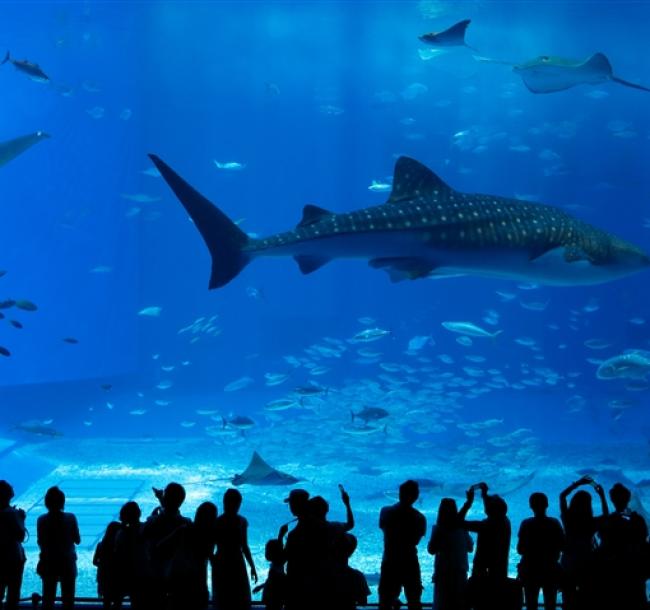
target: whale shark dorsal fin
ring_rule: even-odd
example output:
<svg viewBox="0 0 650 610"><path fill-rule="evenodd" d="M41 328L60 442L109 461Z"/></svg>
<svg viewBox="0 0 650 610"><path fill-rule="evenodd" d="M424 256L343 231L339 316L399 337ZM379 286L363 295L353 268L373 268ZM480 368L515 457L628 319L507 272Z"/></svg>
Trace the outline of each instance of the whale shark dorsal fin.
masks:
<svg viewBox="0 0 650 610"><path fill-rule="evenodd" d="M303 227L308 226L320 220L325 216L329 216L334 213L330 211L311 204L304 205L302 218L296 227Z"/></svg>
<svg viewBox="0 0 650 610"><path fill-rule="evenodd" d="M452 193L453 189L428 168L419 162L411 158L402 156L398 159L395 166L392 191L390 196L386 203L391 204L418 197L422 197L432 194L436 191L440 193Z"/></svg>

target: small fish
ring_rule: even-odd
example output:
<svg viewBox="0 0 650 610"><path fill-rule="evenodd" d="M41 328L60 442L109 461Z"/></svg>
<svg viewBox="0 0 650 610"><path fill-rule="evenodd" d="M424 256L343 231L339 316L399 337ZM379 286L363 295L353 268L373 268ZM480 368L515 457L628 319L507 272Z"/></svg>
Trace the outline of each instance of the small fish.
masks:
<svg viewBox="0 0 650 610"><path fill-rule="evenodd" d="M156 306L151 306L143 309L139 311L137 315L151 317L159 317L162 311L162 307Z"/></svg>
<svg viewBox="0 0 650 610"><path fill-rule="evenodd" d="M112 384L108 383L104 383L100 385L100 388L105 391L109 391L113 388Z"/></svg>
<svg viewBox="0 0 650 610"><path fill-rule="evenodd" d="M173 382L169 380L164 380L155 386L158 389L162 390L166 390L172 387L173 386Z"/></svg>
<svg viewBox="0 0 650 610"><path fill-rule="evenodd" d="M132 110L129 108L125 108L120 112L119 117L121 120L125 121L129 120L132 116Z"/></svg>
<svg viewBox="0 0 650 610"><path fill-rule="evenodd" d="M95 267L94 267L89 271L92 273L109 273L113 271L113 267L104 265L100 265Z"/></svg>
<svg viewBox="0 0 650 610"><path fill-rule="evenodd" d="M246 416L234 416L227 420L222 417L222 422L223 428L229 427L233 427L240 430L248 430L252 428L256 425L254 420Z"/></svg>
<svg viewBox="0 0 650 610"><path fill-rule="evenodd" d="M129 411L129 414L135 416L139 416L143 415L148 411L145 409L135 409L137 410L133 410Z"/></svg>
<svg viewBox="0 0 650 610"><path fill-rule="evenodd" d="M366 329L355 334L348 342L355 343L366 343L376 341L385 337L391 334L391 331L378 328L369 328L371 329Z"/></svg>
<svg viewBox="0 0 650 610"><path fill-rule="evenodd" d="M161 200L161 197L153 196L146 194L140 193L130 194L126 193L122 193L121 196L124 199L137 203L153 203Z"/></svg>
<svg viewBox="0 0 650 610"><path fill-rule="evenodd" d="M39 308L32 302L27 300L20 300L12 301L10 300L3 303L12 303L19 309L26 311L35 311Z"/></svg>
<svg viewBox="0 0 650 610"><path fill-rule="evenodd" d="M494 338L501 334L503 331L499 330L492 333L470 322L466 322L460 321L456 322L452 321L445 321L440 324L447 330L464 335L485 338Z"/></svg>
<svg viewBox="0 0 650 610"><path fill-rule="evenodd" d="M218 169L222 170L226 170L237 171L242 170L247 166L241 163L232 161L233 162L220 162L214 159L213 162Z"/></svg>
<svg viewBox="0 0 650 610"><path fill-rule="evenodd" d="M2 65L8 62L13 64L17 70L24 73L32 80L36 82L43 83L49 82L49 78L40 67L40 66L25 59L23 60L15 60L11 58L9 50L0 64Z"/></svg>
<svg viewBox="0 0 650 610"><path fill-rule="evenodd" d="M368 186L368 190L372 192L385 193L391 191L392 187L391 183L384 183L373 180L370 186Z"/></svg>
<svg viewBox="0 0 650 610"><path fill-rule="evenodd" d="M18 329L22 329L23 328L23 324L20 322L16 320L9 320L9 323L14 327Z"/></svg>
<svg viewBox="0 0 650 610"><path fill-rule="evenodd" d="M589 339L584 341L584 345L590 349L597 350L605 349L611 346L611 344L604 340L595 338L593 339Z"/></svg>
<svg viewBox="0 0 650 610"><path fill-rule="evenodd" d="M239 390L244 388L250 385L254 381L251 377L245 376L227 384L224 388L224 392L231 392Z"/></svg>
<svg viewBox="0 0 650 610"><path fill-rule="evenodd" d="M11 352L5 347L4 346L0 346L0 355L7 357L11 356Z"/></svg>
<svg viewBox="0 0 650 610"><path fill-rule="evenodd" d="M296 401L289 399L278 399L269 402L265 405L264 409L271 412L284 411L298 406L298 403Z"/></svg>
<svg viewBox="0 0 650 610"><path fill-rule="evenodd" d="M285 382L289 378L290 374L280 373L265 373L264 377L266 380L265 385L269 386L273 386L278 385Z"/></svg>
<svg viewBox="0 0 650 610"><path fill-rule="evenodd" d="M0 301L0 309L7 309L12 307L16 305L16 301L15 301L11 299L6 299L8 300Z"/></svg>
<svg viewBox="0 0 650 610"><path fill-rule="evenodd" d="M181 427L188 428L194 427L196 424L195 422L187 420L181 422Z"/></svg>
<svg viewBox="0 0 650 610"><path fill-rule="evenodd" d="M366 424L373 421L379 421L386 418L390 415L388 411L380 407L374 407L364 406L359 412L350 411L352 423L356 419L360 419Z"/></svg>
<svg viewBox="0 0 650 610"><path fill-rule="evenodd" d="M95 107L88 109L86 109L86 113L92 118L96 120L103 118L105 114L105 108L100 106L95 106Z"/></svg>
<svg viewBox="0 0 650 610"><path fill-rule="evenodd" d="M79 342L79 340L73 337L66 337L62 339L63 341L64 342L68 344L78 344Z"/></svg>
<svg viewBox="0 0 650 610"><path fill-rule="evenodd" d="M408 351L418 351L431 342L431 336L416 336L409 340L408 347Z"/></svg>
<svg viewBox="0 0 650 610"><path fill-rule="evenodd" d="M167 406L171 404L171 401L158 399L160 400L154 400L154 404L158 406Z"/></svg>

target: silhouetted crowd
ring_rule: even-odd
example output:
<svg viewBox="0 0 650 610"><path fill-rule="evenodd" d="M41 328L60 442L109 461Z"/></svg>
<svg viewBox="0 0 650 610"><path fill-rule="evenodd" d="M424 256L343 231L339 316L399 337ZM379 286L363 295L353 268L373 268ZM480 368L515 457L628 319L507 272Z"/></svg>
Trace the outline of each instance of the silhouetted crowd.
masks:
<svg viewBox="0 0 650 610"><path fill-rule="evenodd" d="M305 489L293 489L285 500L294 519L280 527L277 537L267 541L264 554L269 564L267 580L260 585L248 541L248 521L239 514L243 495L233 487L224 493L222 514L213 502L204 502L197 508L193 520L180 514L186 491L179 483L169 483L164 490L153 489L160 504L144 522L137 502L123 504L117 521L109 523L94 555L99 595L106 609L119 609L127 596L135 610L206 610L210 605L217 610L249 610L251 603L251 582L268 610L349 610L366 603L370 591L364 574L348 565L357 545L353 513L347 492L339 485L346 512L346 522L328 521L329 503L321 496L312 497ZM560 520L547 516L548 498L541 492L532 493L529 503L533 516L521 522L516 550L521 557L516 580L508 576L511 527L504 498L489 493L486 483L472 485L460 510L452 498L442 498L427 548L434 557L434 610L508 610L522 607L524 597L528 609L537 610L541 591L546 609L554 610L561 590L564 608L570 610L647 610L646 581L650 574L650 549L645 518L630 509L631 491L618 482L610 490L611 512L603 488L589 477L582 477L560 493ZM380 509L379 524L385 540L378 589L380 610L400 608L399 596L404 592L409 610L420 610L423 587L417 547L426 532L426 517L414 507L420 493L417 481L409 480L400 485L398 502ZM76 517L64 511L65 495L57 486L49 488L43 500L47 511L37 519L37 540L40 552L36 570L42 581L42 603L45 610L53 608L58 585L64 609L74 608L76 575L76 548L81 539ZM8 610L18 607L24 568L25 511L10 505L15 492L5 480L0 481L0 600ZM485 519L466 519L477 492L481 495ZM591 495L581 487L592 485L600 501L601 515L594 515ZM475 549L471 574L467 555Z"/></svg>

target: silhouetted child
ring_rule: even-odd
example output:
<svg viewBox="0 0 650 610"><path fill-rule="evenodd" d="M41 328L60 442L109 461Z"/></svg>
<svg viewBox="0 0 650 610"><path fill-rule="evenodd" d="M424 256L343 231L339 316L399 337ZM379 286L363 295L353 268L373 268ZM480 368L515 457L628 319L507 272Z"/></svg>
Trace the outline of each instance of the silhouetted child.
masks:
<svg viewBox="0 0 650 610"><path fill-rule="evenodd" d="M0 479L0 608L6 591L6 602L4 606L5 610L15 610L18 606L25 562L25 555L22 543L26 537L25 518L25 512L10 505L10 501L14 496L14 491L11 485L6 481Z"/></svg>
<svg viewBox="0 0 650 610"><path fill-rule="evenodd" d="M121 527L116 536L115 546L116 560L120 575L119 580L123 595L130 597L130 607L134 610L141 610L147 606L152 585L152 574L147 542L143 536L140 506L134 501L129 501L122 506L119 513Z"/></svg>
<svg viewBox="0 0 650 610"><path fill-rule="evenodd" d="M646 589L645 585L646 575L645 554L648 535L647 524L641 515L629 509L631 494L630 490L620 483L616 483L610 490L609 495L615 510L600 522L599 533L601 543L598 554L600 582L602 589L603 608L625 608L625 610L645 610L647 606Z"/></svg>
<svg viewBox="0 0 650 610"><path fill-rule="evenodd" d="M559 561L561 552L564 547L564 533L560 522L556 519L546 515L549 503L546 495L540 492L532 493L529 499L529 505L535 517L525 519L521 524L518 536L517 552L522 556L518 567L519 575L524 591L527 610L537 610L540 590L543 590L544 610L555 610L557 603L557 593L560 582L560 570Z"/></svg>
<svg viewBox="0 0 650 610"><path fill-rule="evenodd" d="M582 486L592 485L600 499L603 516L607 515L609 512L603 488L589 476L584 476L570 485L560 493L560 514L565 533L565 547L560 561L563 572L562 593L564 610L585 610L594 606L595 600L595 584L594 579L595 563L596 534L603 517L594 517L591 496L586 490L578 490L567 505L567 497L575 490Z"/></svg>
<svg viewBox="0 0 650 610"><path fill-rule="evenodd" d="M399 487L399 502L391 506L382 507L378 524L384 535L384 549L381 566L378 591L380 610L393 610L399 603L399 596L402 589L404 590L409 610L421 610L422 587L421 574L417 550L417 546L426 532L426 518L413 506L419 496L419 486L416 481L408 480Z"/></svg>
<svg viewBox="0 0 650 610"><path fill-rule="evenodd" d="M103 608L107 609L119 609L122 605L122 587L120 581L119 565L117 561L116 548L116 539L121 526L120 522L112 521L108 525L102 540L98 543L93 556L93 564L97 569L97 577L96 575L98 596L102 599Z"/></svg>
<svg viewBox="0 0 650 610"><path fill-rule="evenodd" d="M433 606L434 610L456 610L465 609L467 594L468 553L473 550L473 541L462 525L455 500L448 498L443 498L440 503L436 524L432 528L431 537L428 544L428 552L435 556L433 581L434 585L434 597Z"/></svg>
<svg viewBox="0 0 650 610"><path fill-rule="evenodd" d="M269 570L266 581L253 589L253 593L257 593L262 590L262 600L267 610L281 610L285 607L287 588L287 578L284 567L285 563L283 549L283 544L281 539L276 538L268 541L265 547L265 559L270 562Z"/></svg>
<svg viewBox="0 0 650 610"><path fill-rule="evenodd" d="M331 582L332 608L339 610L353 610L358 605L366 605L368 597L371 593L364 574L360 571L349 566L349 560L357 548L357 539L353 534L345 533L337 539L334 553L336 557Z"/></svg>

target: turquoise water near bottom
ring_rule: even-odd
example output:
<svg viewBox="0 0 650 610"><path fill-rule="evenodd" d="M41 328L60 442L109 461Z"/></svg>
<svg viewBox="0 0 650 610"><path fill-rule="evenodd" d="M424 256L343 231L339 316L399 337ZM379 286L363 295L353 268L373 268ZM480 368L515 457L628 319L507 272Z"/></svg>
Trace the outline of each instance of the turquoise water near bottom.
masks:
<svg viewBox="0 0 650 610"><path fill-rule="evenodd" d="M521 520L529 516L528 497L534 490L547 492L551 504L549 514L558 516L558 493L578 477L580 469L595 468L595 476L607 489L618 479L633 487L637 509L650 504L646 484L650 474L644 445L543 445L536 448L542 458L535 463L506 463L507 446L479 471L465 447L430 449L403 447L392 459L389 447L379 461L371 450L351 457L342 451L319 463L310 461L319 448L308 446L282 446L257 440L254 445L273 466L305 479L298 484L330 501L330 520L344 520L344 508L338 497L337 483L343 483L350 494L356 521L354 532L360 544L350 564L366 573L374 600L383 544L377 518L381 507L395 502L398 483L412 476L423 480L418 508L426 515L429 530L435 519L440 498L450 496L462 503L466 487L478 480L486 480L494 492L502 493L508 502L513 531L510 565L510 575L516 575L516 534ZM41 590L35 568L38 553L35 536L35 519L43 512L42 499L47 487L58 484L67 495L66 509L77 514L83 539L79 548L77 592L81 596L96 596L95 572L91 557L107 523L115 517L123 501L136 499L147 516L157 504L150 487L160 487L173 480L184 484L188 495L182 511L190 517L201 502L211 500L218 504L233 475L242 472L250 460L253 442L241 435L235 443L219 438L208 442L203 438L141 440L129 439L59 439L17 447L13 459L50 471L30 482L15 499L15 504L26 509L30 536L25 546L28 557L22 595ZM242 485L244 501L241 513L250 521L249 542L261 579L265 576L264 545L291 516L282 500L290 487ZM419 544L424 587L424 600L432 600L432 558L426 554L426 539ZM380 453L383 440L378 437L367 447ZM481 502L477 502L469 517L481 518ZM494 466L498 460L505 460L498 468Z"/></svg>

